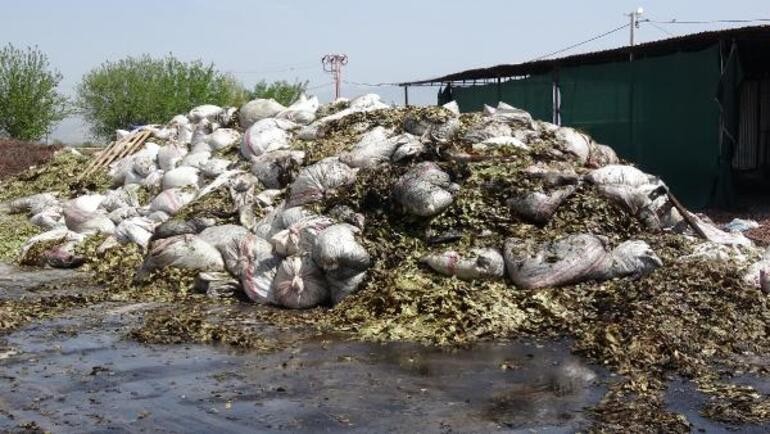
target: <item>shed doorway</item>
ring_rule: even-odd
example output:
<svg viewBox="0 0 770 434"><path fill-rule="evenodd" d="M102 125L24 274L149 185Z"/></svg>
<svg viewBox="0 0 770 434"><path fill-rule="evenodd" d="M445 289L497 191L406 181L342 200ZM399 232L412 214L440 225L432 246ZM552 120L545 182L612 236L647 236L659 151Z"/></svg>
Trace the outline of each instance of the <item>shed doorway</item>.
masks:
<svg viewBox="0 0 770 434"><path fill-rule="evenodd" d="M765 38L740 41L737 42L742 80L737 90L737 129L736 144L732 158L733 181L739 202L752 202L756 199L766 201L770 193L770 42Z"/></svg>

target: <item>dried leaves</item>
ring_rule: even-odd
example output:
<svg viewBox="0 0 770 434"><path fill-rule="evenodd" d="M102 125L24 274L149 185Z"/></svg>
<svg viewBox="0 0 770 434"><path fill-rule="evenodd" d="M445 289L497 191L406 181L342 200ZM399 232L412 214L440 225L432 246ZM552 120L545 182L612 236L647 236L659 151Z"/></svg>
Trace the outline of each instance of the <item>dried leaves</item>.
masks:
<svg viewBox="0 0 770 434"><path fill-rule="evenodd" d="M712 396L702 413L712 419L725 422L739 422L761 424L770 420L770 399L758 392L753 387L726 383L712 377L698 378L699 390Z"/></svg>
<svg viewBox="0 0 770 434"><path fill-rule="evenodd" d="M595 423L590 432L602 433L611 432L647 432L690 433L690 425L686 417L667 410L661 393L637 392L629 390L628 383L613 385L597 407L591 410L595 418Z"/></svg>
<svg viewBox="0 0 770 434"><path fill-rule="evenodd" d="M205 217L214 218L221 221L221 224L236 222L237 207L230 193L227 188L220 188L211 192L183 207L175 217L176 219L187 220L196 217Z"/></svg>
<svg viewBox="0 0 770 434"><path fill-rule="evenodd" d="M61 151L55 157L45 164L30 169L16 176L3 181L0 191L0 202L24 196L46 192L59 192L65 195L82 194L84 190L97 191L105 191L109 186L111 182L105 171L100 171L90 176L86 182L78 182L77 178L81 173L84 166L88 161L88 157L65 151Z"/></svg>
<svg viewBox="0 0 770 434"><path fill-rule="evenodd" d="M12 262L16 260L19 254L22 245L31 237L40 233L40 229L30 223L25 215L8 215L0 212L0 261L7 262Z"/></svg>
<svg viewBox="0 0 770 434"><path fill-rule="evenodd" d="M52 295L30 300L0 300L0 333L5 333L13 330L29 322L42 319L55 317L65 311L73 308L87 305L99 300L99 296L88 293L79 293L75 294Z"/></svg>
<svg viewBox="0 0 770 434"><path fill-rule="evenodd" d="M266 351L276 348L277 343L263 336L257 326L245 327L241 324L233 324L220 318L213 318L200 304L166 307L146 313L145 324L131 332L132 336L141 342L158 344L199 343L219 343Z"/></svg>
<svg viewBox="0 0 770 434"><path fill-rule="evenodd" d="M526 318L526 314L510 295L511 289L501 282L464 282L457 279L443 279L417 269L413 257L394 270L375 270L365 289L355 296L347 299L337 306L325 320L330 329L355 331L362 338L376 341L403 340L439 345L464 344L482 339L511 336L520 329Z"/></svg>
<svg viewBox="0 0 770 434"><path fill-rule="evenodd" d="M723 421L762 423L770 422L770 405L766 397L749 387L729 384L730 371L766 372L766 368L749 365L741 355L770 355L770 301L767 295L742 283L741 271L733 262L677 261L691 250L692 240L678 235L648 233L635 218L599 196L591 185L582 185L561 205L549 223L539 227L519 220L505 204L512 195L546 188L541 180L527 175L524 169L535 162L550 162L553 136L543 133L530 152L515 150L481 161L457 161L452 152L473 153L468 144L458 139L431 147L431 156L461 187L448 211L429 221L408 216L389 198L393 182L408 168L395 164L360 171L354 184L339 189L313 208L323 214L342 204L366 216L362 242L374 261L361 290L329 311L297 312L214 301L190 291L194 275L170 268L140 284L132 280L143 255L137 246L127 245L97 253L101 238L90 239L80 250L99 282L108 288L97 296L0 303L0 330L7 330L29 320L50 316L74 305L105 300L130 300L172 303L147 314L146 323L132 334L142 342L165 343L192 342L221 343L265 350L276 348L278 340L261 328L266 324L286 328L316 327L323 331L346 331L368 341L406 340L439 345L463 345L486 339L566 335L574 337L576 351L624 376L594 410L597 431L648 431L687 432L690 426L684 417L666 410L664 396L667 375L675 374L692 379L712 398L703 410L707 416ZM448 240L450 248L463 249L473 246L500 247L507 236L533 240L550 240L573 233L591 233L608 237L614 243L630 239L644 239L664 261L664 267L636 281L628 279L525 291L504 282L467 282L435 275L419 266L419 258L434 249L431 239ZM294 146L307 152L306 165L351 147L361 133L376 124L402 132L407 115L417 122L441 122L449 115L444 109L411 107L354 114L326 125L321 140L293 142ZM2 197L68 188L60 179L70 179L78 162L66 156L53 162L49 171L27 173L12 181ZM178 217L207 216L225 220L234 218L235 207L229 192L221 189L184 208ZM481 119L478 114L461 115L458 137ZM0 231L6 234L13 223L0 220ZM569 169L579 174L583 169L572 165Z"/></svg>

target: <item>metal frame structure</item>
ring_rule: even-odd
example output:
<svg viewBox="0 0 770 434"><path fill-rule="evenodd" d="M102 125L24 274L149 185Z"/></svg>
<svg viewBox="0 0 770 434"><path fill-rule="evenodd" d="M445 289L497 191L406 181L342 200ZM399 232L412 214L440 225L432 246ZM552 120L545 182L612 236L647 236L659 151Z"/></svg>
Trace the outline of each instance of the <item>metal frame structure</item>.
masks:
<svg viewBox="0 0 770 434"><path fill-rule="evenodd" d="M321 63L322 63L324 72L332 74L335 85L335 100L340 98L341 94L342 71L342 67L348 63L348 56L345 54L336 54L332 53L326 55L321 58Z"/></svg>

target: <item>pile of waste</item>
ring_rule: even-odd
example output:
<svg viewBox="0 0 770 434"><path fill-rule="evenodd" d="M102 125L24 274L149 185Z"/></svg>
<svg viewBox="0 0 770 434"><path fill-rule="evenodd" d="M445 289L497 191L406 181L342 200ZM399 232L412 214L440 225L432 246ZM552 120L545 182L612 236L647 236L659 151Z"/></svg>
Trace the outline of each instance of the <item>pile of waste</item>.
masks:
<svg viewBox="0 0 770 434"><path fill-rule="evenodd" d="M324 330L346 331L362 339L419 341L429 344L465 344L484 339L567 334L576 338L576 350L623 373L629 381L615 385L596 412L605 429L653 424L667 430L686 430L686 421L664 410L665 373L674 372L692 379L715 398L706 412L716 418L753 422L770 420L770 402L751 388L726 384L725 369L766 373L768 350L770 257L736 229L726 230L682 207L663 181L620 160L613 150L577 130L533 119L528 113L503 103L479 113L461 113L453 102L440 107L389 107L372 94L321 106L316 98L304 97L286 108L272 100L254 100L237 109L203 105L160 125L147 125L153 136L139 151L113 163L106 172L85 180L61 172L68 162L88 159L64 151L46 166L8 181L3 198L12 214L26 216L41 232L25 240L16 257L24 265L91 268L112 291L136 291L170 279L176 292L205 294L208 300L262 304L283 309L315 309L307 321ZM164 330L163 319L183 314L169 309L152 320L154 330ZM194 328L200 327L201 314L196 306Z"/></svg>
<svg viewBox="0 0 770 434"><path fill-rule="evenodd" d="M44 163L50 159L54 153L63 147L60 145L49 145L4 138L0 138L0 179L12 176L22 172L32 166Z"/></svg>

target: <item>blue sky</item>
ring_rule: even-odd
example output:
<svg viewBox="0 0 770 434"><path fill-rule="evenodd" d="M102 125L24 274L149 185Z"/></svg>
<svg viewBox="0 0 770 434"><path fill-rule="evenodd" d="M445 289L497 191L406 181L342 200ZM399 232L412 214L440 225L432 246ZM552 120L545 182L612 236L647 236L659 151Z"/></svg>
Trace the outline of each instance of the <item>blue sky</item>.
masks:
<svg viewBox="0 0 770 434"><path fill-rule="evenodd" d="M567 1L437 0L387 1L321 0L222 0L218 1L134 0L125 2L88 0L1 0L3 21L0 31L0 42L19 46L36 45L48 54L52 65L63 73L62 91L70 95L82 75L105 60L146 53L161 56L170 52L181 58L214 62L219 69L232 72L248 86L261 79L307 79L320 99L328 101L332 95L331 78L320 70L320 56L330 52L345 52L351 59L344 71L345 80L362 83L394 82L431 77L474 67L526 61L624 24L629 19L624 15L640 6L645 9L644 17L655 20L702 20L770 18L770 6L766 0L700 1L617 1L603 0ZM694 32L740 25L736 24L681 25L644 23L636 33L639 43ZM349 96L373 91L382 95L387 102L402 102L402 89L385 87L373 88L345 83L342 94ZM565 54L622 46L628 43L628 32L624 30ZM75 142L85 137L81 123L70 119L57 128L53 136ZM410 102L427 104L435 102L435 88L410 91Z"/></svg>

